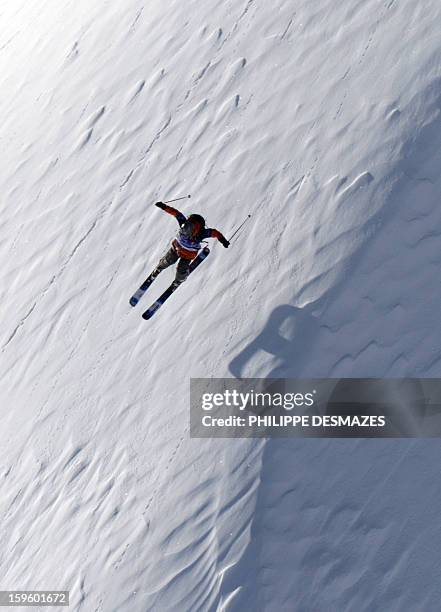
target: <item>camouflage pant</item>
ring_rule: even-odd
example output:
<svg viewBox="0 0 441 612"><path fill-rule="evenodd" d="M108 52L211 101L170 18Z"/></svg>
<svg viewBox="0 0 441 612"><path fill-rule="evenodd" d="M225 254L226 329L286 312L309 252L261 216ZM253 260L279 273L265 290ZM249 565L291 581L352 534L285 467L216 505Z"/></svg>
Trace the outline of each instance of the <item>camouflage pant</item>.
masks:
<svg viewBox="0 0 441 612"><path fill-rule="evenodd" d="M191 260L180 258L172 246L167 253L159 260L156 270L161 271L174 264L179 258L175 279L176 283L181 283L185 281L189 273L189 267Z"/></svg>

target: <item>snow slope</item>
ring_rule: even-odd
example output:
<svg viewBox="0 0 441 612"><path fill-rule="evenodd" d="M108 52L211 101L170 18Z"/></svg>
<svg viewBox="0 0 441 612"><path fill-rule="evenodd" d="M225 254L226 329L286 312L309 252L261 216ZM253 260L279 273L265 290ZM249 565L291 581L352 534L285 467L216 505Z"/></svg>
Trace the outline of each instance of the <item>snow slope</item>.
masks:
<svg viewBox="0 0 441 612"><path fill-rule="evenodd" d="M15 0L0 7L1 148L2 152L0 235L1 286L0 390L3 443L0 451L1 589L71 589L71 610L267 610L438 610L440 593L438 468L440 455L437 441L248 440L190 440L188 430L189 378L197 376L440 376L439 308L441 123L440 6L435 0L249 1L176 2ZM183 212L199 212L228 235L250 212L252 219L228 251L216 244L203 267L148 324L127 300L165 249L176 223L152 205L156 200L191 193ZM169 283L171 272L156 280L151 296Z"/></svg>

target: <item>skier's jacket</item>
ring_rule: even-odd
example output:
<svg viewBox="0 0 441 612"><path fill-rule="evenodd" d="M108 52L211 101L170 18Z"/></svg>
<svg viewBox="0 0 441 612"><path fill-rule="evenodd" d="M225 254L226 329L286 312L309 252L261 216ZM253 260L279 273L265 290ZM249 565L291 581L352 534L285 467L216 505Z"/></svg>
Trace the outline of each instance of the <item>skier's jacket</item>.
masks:
<svg viewBox="0 0 441 612"><path fill-rule="evenodd" d="M216 238L221 241L226 239L218 229L201 227L198 223L187 224L187 217L180 211L170 206L164 205L163 210L176 218L180 226L180 230L172 243L174 249L181 258L191 260L195 258L201 248L201 243L204 239L209 237Z"/></svg>

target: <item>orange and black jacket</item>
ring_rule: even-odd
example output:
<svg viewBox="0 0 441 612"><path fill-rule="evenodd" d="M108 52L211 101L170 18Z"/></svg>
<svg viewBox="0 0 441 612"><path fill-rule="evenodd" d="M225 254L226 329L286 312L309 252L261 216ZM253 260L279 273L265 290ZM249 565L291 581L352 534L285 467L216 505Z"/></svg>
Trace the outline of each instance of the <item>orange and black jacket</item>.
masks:
<svg viewBox="0 0 441 612"><path fill-rule="evenodd" d="M178 255L185 259L193 259L201 248L201 242L206 238L216 238L221 242L227 242L225 238L221 232L213 228L195 227L191 235L189 236L182 231L187 221L187 217L180 211L168 205L164 205L160 208L176 218L181 229L173 241L172 244Z"/></svg>

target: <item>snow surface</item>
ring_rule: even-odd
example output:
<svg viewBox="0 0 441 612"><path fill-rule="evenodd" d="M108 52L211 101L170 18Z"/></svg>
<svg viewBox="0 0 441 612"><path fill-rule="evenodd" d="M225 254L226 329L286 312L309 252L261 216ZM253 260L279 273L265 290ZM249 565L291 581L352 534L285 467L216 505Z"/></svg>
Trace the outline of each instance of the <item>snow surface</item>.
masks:
<svg viewBox="0 0 441 612"><path fill-rule="evenodd" d="M369 611L438 610L441 593L439 494L440 450L438 440L190 440L188 426L189 380L191 376L440 376L441 148L441 5L438 0L304 0L178 1L105 0L16 0L0 5L1 171L0 258L1 289L0 384L2 443L0 453L1 589L71 589L71 611ZM141 306L131 310L127 300L166 248L176 223L153 206L154 201L188 193L183 212L200 212L227 235L250 213L253 218L228 251L216 244L204 266L149 323L140 319ZM171 270L156 280L152 296L171 280Z"/></svg>

